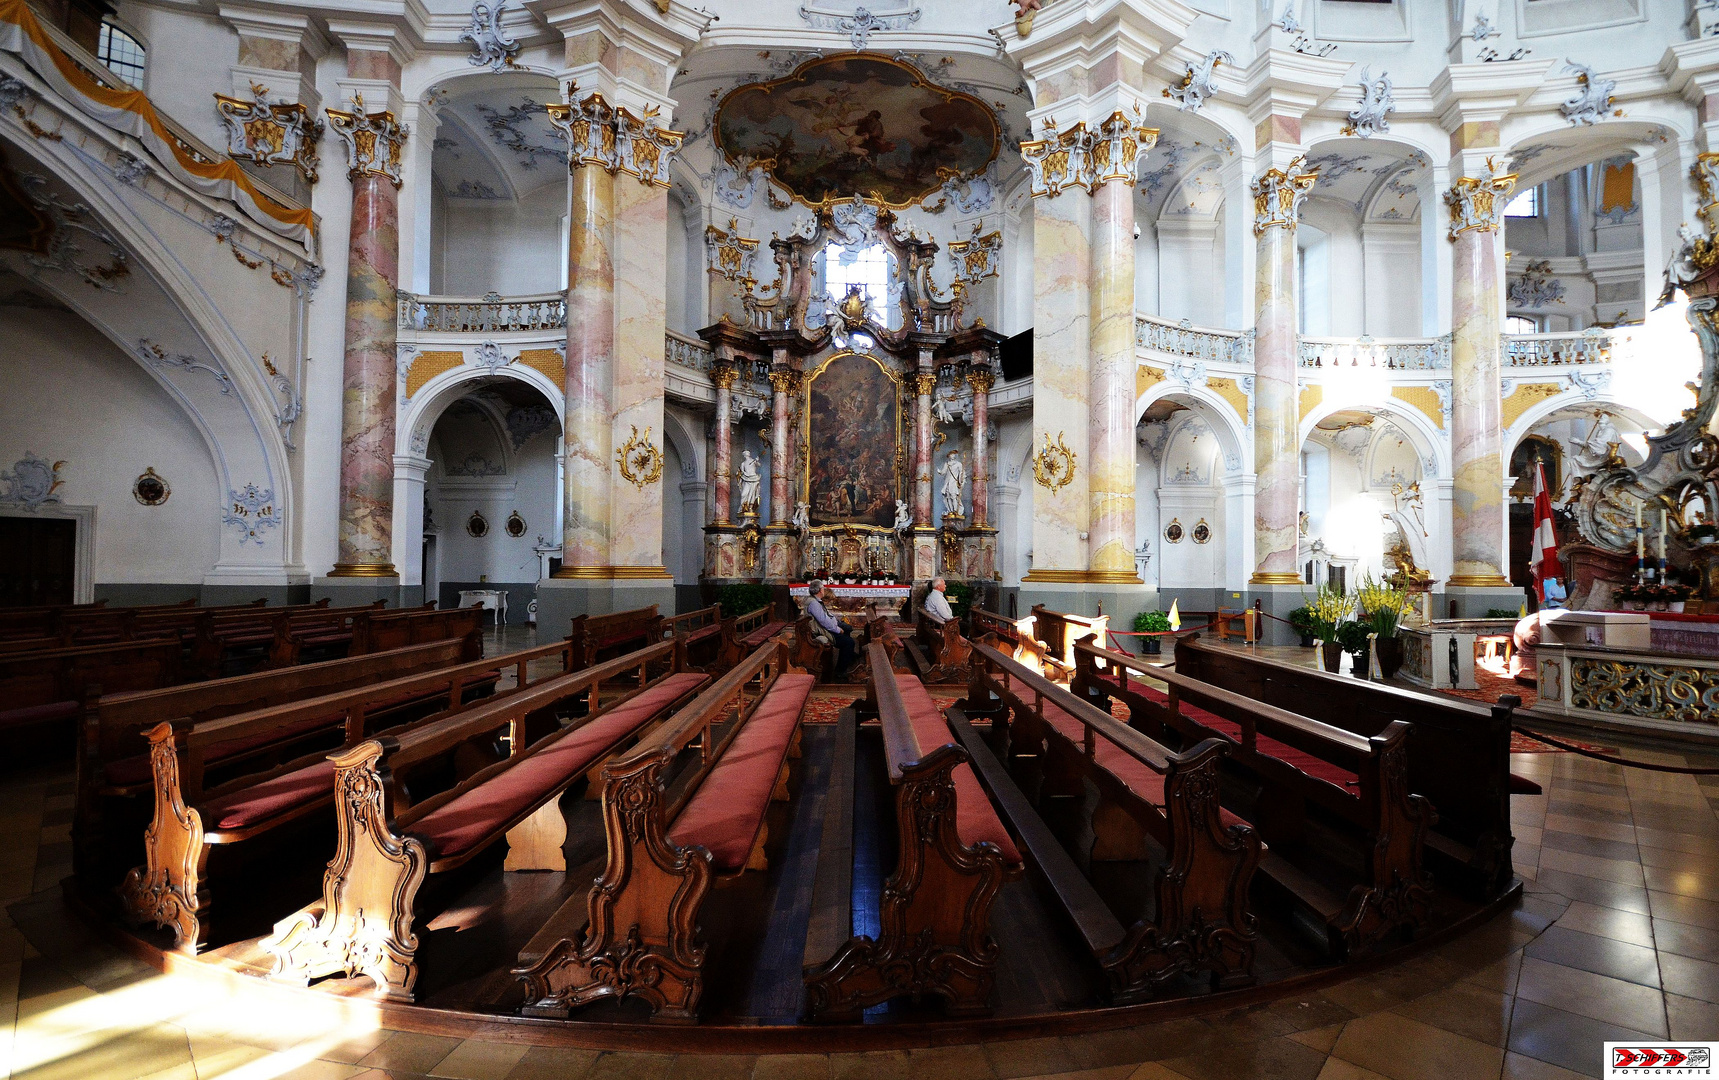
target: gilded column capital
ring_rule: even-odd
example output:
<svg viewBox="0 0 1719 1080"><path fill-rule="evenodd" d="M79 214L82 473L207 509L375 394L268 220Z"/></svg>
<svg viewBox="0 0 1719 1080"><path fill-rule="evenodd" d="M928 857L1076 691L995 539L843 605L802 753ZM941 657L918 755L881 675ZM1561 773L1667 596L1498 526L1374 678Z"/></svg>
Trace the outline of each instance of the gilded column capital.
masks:
<svg viewBox="0 0 1719 1080"><path fill-rule="evenodd" d="M1044 138L1021 142L1020 151L1030 172L1030 190L1033 197L1053 197L1074 186L1093 193L1100 185L1116 180L1133 183L1140 156L1156 144L1160 129L1147 127L1137 106L1132 117L1120 110L1089 128L1083 120L1062 131L1051 118L1044 121Z"/></svg>
<svg viewBox="0 0 1719 1080"><path fill-rule="evenodd" d="M966 380L976 393L988 393L994 385L995 377L994 373L987 368L975 368L968 371Z"/></svg>
<svg viewBox="0 0 1719 1080"><path fill-rule="evenodd" d="M916 396L923 397L928 397L934 392L937 381L936 373L920 372L910 376L910 384L914 389Z"/></svg>
<svg viewBox="0 0 1719 1080"><path fill-rule="evenodd" d="M760 240L741 237L737 219L731 217L727 231L713 225L706 228L707 272L733 281L752 282L753 264Z"/></svg>
<svg viewBox="0 0 1719 1080"><path fill-rule="evenodd" d="M670 130L657 122L658 110L651 106L641 118L623 107L611 106L598 91L575 101L576 85L569 85L567 101L545 105L551 123L569 144L569 170L593 164L613 174L628 173L646 184L669 187L669 163L687 134Z"/></svg>
<svg viewBox="0 0 1719 1080"><path fill-rule="evenodd" d="M1517 179L1516 174L1500 172L1490 158L1487 165L1490 175L1481 177L1458 177L1444 196L1451 215L1448 236L1453 242L1461 233L1468 231L1495 232L1499 227L1507 197L1513 188Z"/></svg>
<svg viewBox="0 0 1719 1080"><path fill-rule="evenodd" d="M227 129L229 156L236 160L245 159L264 166L283 164L296 168L309 185L317 183L320 160L315 147L324 130L323 122L315 118L305 106L280 100L269 102L269 87L253 81L250 85L253 102L214 93L217 111Z"/></svg>
<svg viewBox="0 0 1719 1080"><path fill-rule="evenodd" d="M716 388L731 391L738 377L738 372L734 367L719 365L712 370L712 382Z"/></svg>
<svg viewBox="0 0 1719 1080"><path fill-rule="evenodd" d="M397 189L402 184L401 159L404 144L409 134L407 127L397 122L391 110L365 113L362 95L355 92L352 111L326 109L330 127L341 139L347 150L350 180L370 175L387 177Z"/></svg>
<svg viewBox="0 0 1719 1080"><path fill-rule="evenodd" d="M1719 152L1705 152L1698 155L1691 169L1691 174L1697 185L1701 203L1698 214L1706 225L1711 236L1719 232L1716 228L1715 211L1719 211Z"/></svg>
<svg viewBox="0 0 1719 1080"><path fill-rule="evenodd" d="M791 395L797 392L799 388L799 373L792 370L770 371L768 378L775 394Z"/></svg>
<svg viewBox="0 0 1719 1080"><path fill-rule="evenodd" d="M1298 224L1300 204L1318 179L1318 171L1307 169L1305 156L1299 156L1290 162L1286 169L1269 169L1260 176L1250 181L1250 190L1254 197L1255 208L1254 231L1256 236L1262 236L1271 227L1283 227L1293 231Z"/></svg>

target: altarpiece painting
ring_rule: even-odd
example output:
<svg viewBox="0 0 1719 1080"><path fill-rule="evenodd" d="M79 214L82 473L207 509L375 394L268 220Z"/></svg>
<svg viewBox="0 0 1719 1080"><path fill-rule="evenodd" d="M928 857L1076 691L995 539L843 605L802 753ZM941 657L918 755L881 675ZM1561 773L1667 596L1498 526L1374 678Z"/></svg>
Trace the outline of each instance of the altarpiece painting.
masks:
<svg viewBox="0 0 1719 1080"><path fill-rule="evenodd" d="M810 519L813 526L849 524L889 528L895 517L895 502L901 495L899 458L900 406L897 381L874 357L846 352L830 359L809 378L806 396L806 500L810 505Z"/></svg>

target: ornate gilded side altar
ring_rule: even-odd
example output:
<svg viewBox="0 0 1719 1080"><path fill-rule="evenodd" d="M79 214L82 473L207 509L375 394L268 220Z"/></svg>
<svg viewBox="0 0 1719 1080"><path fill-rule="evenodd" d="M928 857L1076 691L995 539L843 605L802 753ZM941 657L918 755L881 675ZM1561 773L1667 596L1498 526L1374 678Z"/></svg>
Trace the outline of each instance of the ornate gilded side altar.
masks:
<svg viewBox="0 0 1719 1080"><path fill-rule="evenodd" d="M1686 316L1700 343L1703 361L1699 382L1691 384L1698 401L1661 434L1647 436L1650 452L1640 467L1627 466L1612 445L1606 463L1582 485L1573 507L1581 542L1567 545L1562 553L1568 571L1570 608L1614 606L1612 590L1636 576L1638 532L1642 533L1640 549L1656 553L1663 535L1667 579L1695 587L1694 602L1704 609L1719 610L1719 478L1719 292L1719 153L1702 153L1692 171L1701 197L1705 237L1686 225L1680 231L1681 246L1667 266L1661 306L1682 289L1690 301Z"/></svg>
<svg viewBox="0 0 1719 1080"><path fill-rule="evenodd" d="M902 228L884 204L855 199L826 203L769 244L778 277L768 288L743 278L745 324L728 317L699 333L714 348L716 397L711 464L712 504L706 532L705 581L716 584L744 581L786 584L815 576L886 577L922 582L935 577L994 580L997 532L988 521L989 441L988 393L994 382L1001 335L981 325L961 326L966 285L958 272L949 293L941 296L930 275L939 245ZM832 242L857 249L880 243L890 255L897 316L882 322L857 286L838 301L814 292L815 259ZM735 432L755 415L762 455L735 449ZM940 447L945 450L935 495L933 464Z"/></svg>

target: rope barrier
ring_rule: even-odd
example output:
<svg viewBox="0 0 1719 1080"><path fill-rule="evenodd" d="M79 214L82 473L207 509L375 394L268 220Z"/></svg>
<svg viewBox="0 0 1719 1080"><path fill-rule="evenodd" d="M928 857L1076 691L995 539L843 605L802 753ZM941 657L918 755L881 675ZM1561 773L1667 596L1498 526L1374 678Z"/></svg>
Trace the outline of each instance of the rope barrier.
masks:
<svg viewBox="0 0 1719 1080"><path fill-rule="evenodd" d="M1719 768L1682 767L1635 761L1582 748L1514 724L1511 729L1519 734L1562 750L1583 756L1631 768L1688 775L1719 775Z"/></svg>

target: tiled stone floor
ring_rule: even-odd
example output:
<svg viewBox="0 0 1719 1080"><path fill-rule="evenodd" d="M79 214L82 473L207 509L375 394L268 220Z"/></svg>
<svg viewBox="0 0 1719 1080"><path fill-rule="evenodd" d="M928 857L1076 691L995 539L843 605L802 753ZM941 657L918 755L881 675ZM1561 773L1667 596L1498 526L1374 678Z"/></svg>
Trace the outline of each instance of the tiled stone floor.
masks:
<svg viewBox="0 0 1719 1080"><path fill-rule="evenodd" d="M607 1053L393 1031L329 998L263 989L238 993L190 976L165 976L101 943L62 906L57 883L69 872L71 782L61 773L0 777L0 1053L10 1076L38 1080L418 1080L667 1080L673 1078L960 1080L1036 1077L1130 1080L1546 1080L1598 1073L1605 1039L1719 1039L1719 780L1628 770L1566 754L1515 755L1513 768L1543 784L1545 795L1513 798L1517 869L1528 885L1522 904L1463 938L1383 972L1248 1010L1091 1035L866 1054L743 1057L675 1054L675 1032L662 1030L662 1053ZM1680 763L1684 756L1630 752L1641 759ZM502 648L524 648L524 635L510 630Z"/></svg>

